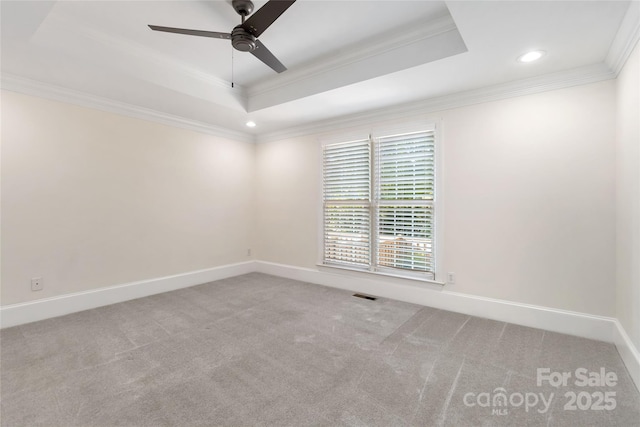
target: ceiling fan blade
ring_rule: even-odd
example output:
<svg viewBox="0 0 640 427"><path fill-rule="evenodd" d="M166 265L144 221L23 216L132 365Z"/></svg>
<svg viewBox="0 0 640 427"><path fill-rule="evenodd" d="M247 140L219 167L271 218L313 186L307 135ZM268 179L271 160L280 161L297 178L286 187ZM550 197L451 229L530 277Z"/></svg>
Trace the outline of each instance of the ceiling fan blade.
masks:
<svg viewBox="0 0 640 427"><path fill-rule="evenodd" d="M297 0L270 0L257 11L252 14L242 25L243 28L256 37L260 36L273 22L293 4Z"/></svg>
<svg viewBox="0 0 640 427"><path fill-rule="evenodd" d="M252 55L253 55L271 68L278 73L282 73L288 69L258 40L256 40L256 50L251 51Z"/></svg>
<svg viewBox="0 0 640 427"><path fill-rule="evenodd" d="M159 31L173 33L205 37L227 39L231 39L231 34L229 33L214 32L210 31L196 30L167 27L161 26L149 25L149 28L155 31Z"/></svg>

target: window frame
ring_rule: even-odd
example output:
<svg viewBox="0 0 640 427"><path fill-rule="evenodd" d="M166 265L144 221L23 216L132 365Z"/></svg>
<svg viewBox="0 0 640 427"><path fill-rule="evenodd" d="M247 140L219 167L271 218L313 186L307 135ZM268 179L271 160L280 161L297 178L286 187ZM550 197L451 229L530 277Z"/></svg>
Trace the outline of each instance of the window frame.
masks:
<svg viewBox="0 0 640 427"><path fill-rule="evenodd" d="M442 124L440 120L419 120L412 122L407 122L392 126L367 127L350 132L336 133L320 139L320 166L319 177L320 195L319 200L318 255L317 266L323 268L336 269L355 274L370 274L444 285L445 274L443 270L443 241L442 236L443 222L443 200L442 196L443 180L443 163ZM376 208L374 176L376 171L373 162L378 160L374 156L374 152L377 148L374 139L389 136L422 131L433 131L434 137L434 186L433 209L434 220L432 224L434 240L433 248L434 258L433 263L434 273L391 268L376 265L376 250L378 243L376 242L378 231L376 225L380 219L373 213ZM371 224L370 229L370 264L365 268L350 266L346 264L325 262L325 231L324 168L324 147L328 145L362 140L369 139L371 158L370 164L371 184L371 196L369 202Z"/></svg>

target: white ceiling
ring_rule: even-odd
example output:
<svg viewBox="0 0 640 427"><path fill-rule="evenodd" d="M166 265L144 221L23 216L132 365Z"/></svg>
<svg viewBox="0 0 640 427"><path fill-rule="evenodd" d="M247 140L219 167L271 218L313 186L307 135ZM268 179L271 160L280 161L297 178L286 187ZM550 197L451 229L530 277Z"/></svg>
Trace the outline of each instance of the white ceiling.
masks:
<svg viewBox="0 0 640 427"><path fill-rule="evenodd" d="M50 84L215 127L244 132L264 134L299 126L485 87L530 79L555 73L608 67L604 62L629 6L630 1L375 1L350 1L298 0L259 38L289 69L279 75L248 53L232 52L230 41L150 31L147 24L227 32L241 22L229 1L1 1L2 75ZM523 64L515 61L519 55L535 48L548 53L537 63ZM251 131L243 125L249 118L259 124ZM256 10L266 1L255 1Z"/></svg>

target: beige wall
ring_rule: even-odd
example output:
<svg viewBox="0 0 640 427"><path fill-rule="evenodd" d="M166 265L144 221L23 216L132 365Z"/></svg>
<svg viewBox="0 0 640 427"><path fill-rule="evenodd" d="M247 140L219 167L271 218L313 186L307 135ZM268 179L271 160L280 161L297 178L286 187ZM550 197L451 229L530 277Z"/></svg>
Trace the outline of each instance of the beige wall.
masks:
<svg viewBox="0 0 640 427"><path fill-rule="evenodd" d="M113 114L4 91L2 96L2 289L0 294L3 305L208 268L248 260L253 220L254 145L228 140ZM30 279L37 276L44 277L44 291L30 292Z"/></svg>
<svg viewBox="0 0 640 427"><path fill-rule="evenodd" d="M257 233L254 242L256 259L304 267L314 267L318 257L317 251L321 203L321 151L316 136L259 144L256 149L257 185L256 191Z"/></svg>
<svg viewBox="0 0 640 427"><path fill-rule="evenodd" d="M636 46L617 80L617 232L617 311L616 315L637 348L640 348L640 46Z"/></svg>
<svg viewBox="0 0 640 427"><path fill-rule="evenodd" d="M313 269L317 261L321 184L319 135L251 145L116 115L3 91L2 108L2 305L196 270L248 260L247 248L254 248L254 258ZM439 112L429 116L442 120L444 160L443 270L457 273L457 283L449 288L458 292L608 316L616 316L615 287L615 131L616 83L620 93L621 82L610 81ZM45 291L33 293L29 288L29 279L44 276ZM617 310L621 318L627 316L626 301L628 293L624 293ZM625 119L617 127L633 128ZM619 278L618 291L628 289Z"/></svg>
<svg viewBox="0 0 640 427"><path fill-rule="evenodd" d="M450 110L431 115L443 121L444 175L444 270L455 272L457 283L449 288L458 292L607 316L615 315L615 81L593 84ZM317 260L321 164L318 135L306 137L259 144L257 148L257 233L255 241L257 259L314 269Z"/></svg>

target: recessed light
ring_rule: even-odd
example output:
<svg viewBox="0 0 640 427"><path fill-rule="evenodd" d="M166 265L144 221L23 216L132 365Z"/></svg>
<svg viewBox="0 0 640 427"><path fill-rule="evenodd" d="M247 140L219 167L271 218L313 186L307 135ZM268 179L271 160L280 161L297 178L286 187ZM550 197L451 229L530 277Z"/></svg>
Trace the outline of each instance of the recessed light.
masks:
<svg viewBox="0 0 640 427"><path fill-rule="evenodd" d="M517 59L521 62L526 63L530 62L535 61L541 58L546 53L543 51L530 51L530 52L523 54Z"/></svg>
<svg viewBox="0 0 640 427"><path fill-rule="evenodd" d="M252 127L250 128L256 127L256 123L252 121L248 121L246 124L247 127Z"/></svg>

